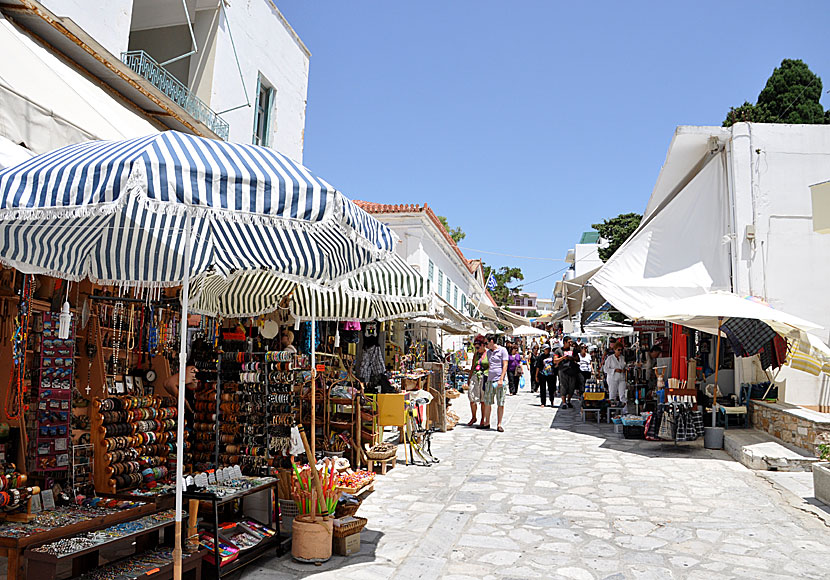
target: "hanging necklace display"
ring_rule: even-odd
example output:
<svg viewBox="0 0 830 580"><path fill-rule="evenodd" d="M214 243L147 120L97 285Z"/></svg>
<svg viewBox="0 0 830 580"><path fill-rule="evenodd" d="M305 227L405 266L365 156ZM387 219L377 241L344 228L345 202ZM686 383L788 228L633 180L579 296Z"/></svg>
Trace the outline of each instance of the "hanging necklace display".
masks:
<svg viewBox="0 0 830 580"><path fill-rule="evenodd" d="M13 345L13 360L14 366L11 376L10 384L5 405L5 412L10 421L18 420L21 416L22 412L26 366L26 353L28 342L28 336L31 313L31 300L33 292L34 276L25 275L23 280L18 311L15 321L15 328L12 341Z"/></svg>
<svg viewBox="0 0 830 580"><path fill-rule="evenodd" d="M159 343L159 329L158 320L153 308L151 306L150 311L150 325L147 336L147 351L150 355L154 354L158 347Z"/></svg>
<svg viewBox="0 0 830 580"><path fill-rule="evenodd" d="M125 307L123 302L116 302L113 308L113 321L115 334L115 338L113 346L113 374L117 375L122 373L123 371L121 367L120 357L122 346L124 317Z"/></svg>
<svg viewBox="0 0 830 580"><path fill-rule="evenodd" d="M97 345L98 334L100 333L100 329L97 316L91 316L87 328L86 352L88 359L88 368L87 383L85 389L87 395L91 393L91 388L90 384L92 371L93 361L96 357L98 348Z"/></svg>

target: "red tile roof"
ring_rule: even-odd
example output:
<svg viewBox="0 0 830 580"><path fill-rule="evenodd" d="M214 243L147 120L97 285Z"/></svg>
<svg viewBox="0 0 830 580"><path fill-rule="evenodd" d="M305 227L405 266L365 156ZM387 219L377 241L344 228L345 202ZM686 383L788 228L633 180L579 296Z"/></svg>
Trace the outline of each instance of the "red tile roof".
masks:
<svg viewBox="0 0 830 580"><path fill-rule="evenodd" d="M443 236L447 242L454 250L463 263L470 269L470 264L434 212L426 203L421 206L417 204L383 204L358 200L353 202L370 214L411 213L425 212L426 214Z"/></svg>

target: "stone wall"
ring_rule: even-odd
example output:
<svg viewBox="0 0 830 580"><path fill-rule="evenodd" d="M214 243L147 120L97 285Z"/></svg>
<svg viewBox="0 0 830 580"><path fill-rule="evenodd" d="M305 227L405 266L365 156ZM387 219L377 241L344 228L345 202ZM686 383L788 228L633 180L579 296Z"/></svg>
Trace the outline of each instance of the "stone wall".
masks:
<svg viewBox="0 0 830 580"><path fill-rule="evenodd" d="M817 445L824 443L830 444L830 414L820 413L799 407L780 403L768 403L760 401L751 401L749 410L751 424L754 428L767 433L785 442L803 449L812 454L817 454Z"/></svg>

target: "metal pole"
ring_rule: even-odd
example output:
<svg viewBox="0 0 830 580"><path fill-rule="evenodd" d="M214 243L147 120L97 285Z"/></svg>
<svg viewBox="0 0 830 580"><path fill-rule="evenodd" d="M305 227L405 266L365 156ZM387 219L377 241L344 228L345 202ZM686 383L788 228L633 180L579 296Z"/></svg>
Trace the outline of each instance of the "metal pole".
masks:
<svg viewBox="0 0 830 580"><path fill-rule="evenodd" d="M191 255L191 219L190 215L185 215L185 248L180 331L179 373L178 396L176 455L175 522L175 540L173 554L173 580L182 580L182 505L183 483L185 389L187 352L187 328L189 293L189 282Z"/></svg>
<svg viewBox="0 0 830 580"><path fill-rule="evenodd" d="M316 349L315 345L316 339L316 300L312 298L311 327L311 375L312 379L311 396L311 418L310 435L311 439L310 444L312 456L307 458L310 465L316 465L316 371Z"/></svg>
<svg viewBox="0 0 830 580"><path fill-rule="evenodd" d="M723 318L719 316L719 321L717 341L716 360L715 379L713 393L712 416L712 427L716 427L717 402L718 390L719 362L721 338L721 327Z"/></svg>

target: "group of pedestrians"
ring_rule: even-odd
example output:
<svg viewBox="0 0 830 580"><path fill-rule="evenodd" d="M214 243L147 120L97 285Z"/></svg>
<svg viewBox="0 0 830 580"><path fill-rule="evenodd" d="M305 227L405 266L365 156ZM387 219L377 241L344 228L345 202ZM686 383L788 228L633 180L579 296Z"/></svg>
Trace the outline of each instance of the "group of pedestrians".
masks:
<svg viewBox="0 0 830 580"><path fill-rule="evenodd" d="M506 347L499 345L494 334L476 336L473 341L474 352L467 384L472 417L467 425L485 429L491 428L491 417L493 405L497 408L497 431L504 432L503 421L505 398L517 394L523 377L526 363L530 374L532 392L539 392L541 406L554 406L557 393L561 398L561 408L574 408L572 400L575 394L584 389L585 384L594 374L594 363L588 344L579 344L567 336L559 343L546 342L541 345L533 344L529 358L525 361L518 344L508 342Z"/></svg>
<svg viewBox="0 0 830 580"><path fill-rule="evenodd" d="M505 399L507 395L516 395L524 372L523 361L517 344L509 343L506 348L497 344L495 335L489 334L485 336L478 335L473 339L474 352L467 384L472 417L467 426L475 426L478 422L478 428L490 429L492 406L497 406L497 431L504 432L503 421ZM479 406L481 413L480 422L478 418Z"/></svg>
<svg viewBox="0 0 830 580"><path fill-rule="evenodd" d="M572 400L575 393L583 389L585 384L592 376L594 371L592 357L586 344L579 345L569 337L565 337L560 344L552 345L547 342L540 346L534 345L532 349L531 362L531 370L532 390L539 392L541 406L547 406L548 402L552 408L558 391L561 400L561 408L573 408Z"/></svg>

